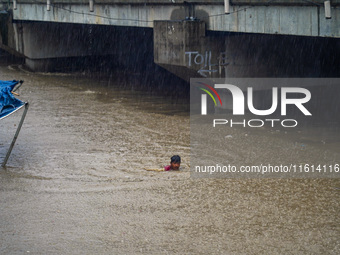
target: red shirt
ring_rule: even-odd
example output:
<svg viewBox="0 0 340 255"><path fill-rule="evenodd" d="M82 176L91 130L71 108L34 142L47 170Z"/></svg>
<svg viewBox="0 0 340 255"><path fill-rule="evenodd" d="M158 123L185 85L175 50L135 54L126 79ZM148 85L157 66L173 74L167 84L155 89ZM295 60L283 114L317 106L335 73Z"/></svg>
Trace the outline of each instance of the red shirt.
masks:
<svg viewBox="0 0 340 255"><path fill-rule="evenodd" d="M171 165L168 165L164 167L165 172L166 171L170 171L171 169Z"/></svg>

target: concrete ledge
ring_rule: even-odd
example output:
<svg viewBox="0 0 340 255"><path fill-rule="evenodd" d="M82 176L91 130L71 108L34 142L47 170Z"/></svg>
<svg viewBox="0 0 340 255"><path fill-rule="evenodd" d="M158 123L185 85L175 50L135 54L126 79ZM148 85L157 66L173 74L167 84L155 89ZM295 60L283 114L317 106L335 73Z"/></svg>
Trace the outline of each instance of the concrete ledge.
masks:
<svg viewBox="0 0 340 255"><path fill-rule="evenodd" d="M128 5L132 4L145 5L152 5L156 4L169 5L197 4L207 4L209 5L214 4L223 5L225 0L192 0L194 1L186 0L148 0L147 2L142 0L128 0L124 1L120 0L96 0L94 4L117 4ZM259 5L266 6L283 5L318 6L322 6L324 2L317 2L302 0L275 0L270 2L261 0L230 0L230 5ZM90 2L87 0L52 0L51 3L54 4L87 4ZM25 0L21 0L17 3L23 3L38 4L45 3L45 1ZM331 0L331 6L340 6L340 0ZM8 4L10 2L7 0L0 0L0 3Z"/></svg>
<svg viewBox="0 0 340 255"><path fill-rule="evenodd" d="M232 5L230 15L225 15L223 5L197 5L193 6L161 5L152 5L148 6L109 4L107 5L96 4L94 7L94 12L90 12L88 4L68 4L52 7L50 11L46 11L46 4L29 4L17 3L17 10L13 10L13 20L24 21L36 21L85 24L139 27L146 27L153 28L153 22L156 20L185 20L186 17L196 17L206 23L207 30L212 31L218 31L248 33L274 34L322 37L331 37L340 38L340 32L339 28L340 20L340 8L332 8L332 19L326 19L324 7L312 6L253 6L245 7Z"/></svg>

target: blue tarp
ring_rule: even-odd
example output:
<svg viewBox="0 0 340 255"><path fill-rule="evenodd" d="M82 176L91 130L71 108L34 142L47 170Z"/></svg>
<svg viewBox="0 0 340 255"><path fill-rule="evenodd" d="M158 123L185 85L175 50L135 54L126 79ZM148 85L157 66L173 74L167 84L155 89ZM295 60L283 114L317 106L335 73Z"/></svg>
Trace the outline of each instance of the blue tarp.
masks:
<svg viewBox="0 0 340 255"><path fill-rule="evenodd" d="M19 82L19 81L14 80L12 81L0 81L0 119L2 119L6 117L14 112L18 110L26 104L22 101L14 97L14 96L11 92L14 88Z"/></svg>

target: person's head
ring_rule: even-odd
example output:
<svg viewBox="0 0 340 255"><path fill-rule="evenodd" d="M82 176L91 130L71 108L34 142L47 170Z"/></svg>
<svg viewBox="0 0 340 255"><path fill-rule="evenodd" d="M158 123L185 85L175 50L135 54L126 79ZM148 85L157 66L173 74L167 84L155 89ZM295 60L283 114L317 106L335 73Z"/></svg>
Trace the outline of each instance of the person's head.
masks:
<svg viewBox="0 0 340 255"><path fill-rule="evenodd" d="M180 166L181 160L180 156L176 155L175 155L171 157L170 166L171 169L174 170L178 170Z"/></svg>

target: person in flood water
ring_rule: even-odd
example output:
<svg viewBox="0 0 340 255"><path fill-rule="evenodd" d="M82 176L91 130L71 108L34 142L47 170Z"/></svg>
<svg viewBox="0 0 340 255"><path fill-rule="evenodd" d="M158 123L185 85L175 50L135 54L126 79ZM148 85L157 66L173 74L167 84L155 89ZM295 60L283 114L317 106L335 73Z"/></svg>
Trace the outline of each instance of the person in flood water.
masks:
<svg viewBox="0 0 340 255"><path fill-rule="evenodd" d="M179 155L175 155L171 157L170 165L165 166L164 169L166 171L175 170L179 170L180 165L181 163L181 159Z"/></svg>

